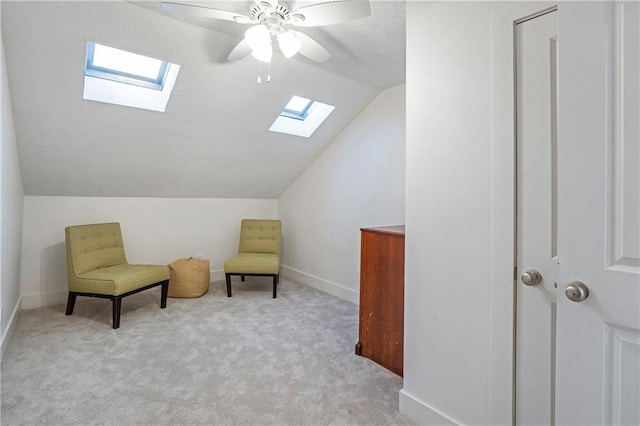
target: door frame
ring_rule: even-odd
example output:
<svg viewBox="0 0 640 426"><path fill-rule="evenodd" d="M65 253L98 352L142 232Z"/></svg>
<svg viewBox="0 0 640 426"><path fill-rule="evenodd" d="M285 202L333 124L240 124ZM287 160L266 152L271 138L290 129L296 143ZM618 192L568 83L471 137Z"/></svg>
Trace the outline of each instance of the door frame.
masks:
<svg viewBox="0 0 640 426"><path fill-rule="evenodd" d="M515 60L515 27L516 23L559 9L557 1L543 2L514 2L496 10L492 16L492 116L493 149L491 185L493 189L491 224L491 279L490 310L492 329L490 368L492 372L490 390L492 394L490 412L492 424L515 423L515 377L516 289L517 277L515 267L517 258L516 245L517 208L516 187L516 147ZM507 327L499 326L508 323ZM504 119L511 116L511 120Z"/></svg>
<svg viewBox="0 0 640 426"><path fill-rule="evenodd" d="M518 254L518 211L517 207L519 198L518 193L518 178L519 174L518 161L518 132L517 121L518 113L517 78L518 74L517 63L517 26L524 23L558 11L558 5L556 4L516 20L513 23L513 53L514 57L513 72L514 125L514 136L513 140L514 160L514 206L513 235L514 239L513 254L513 343L512 353L513 361L512 367L513 371L512 392L512 423L515 424L517 417L517 372L518 320L518 305L517 301L519 288L518 279L520 272L517 268ZM554 382L552 384L551 395L552 399L551 406L551 419L555 420L555 395ZM555 378L555 356L554 361L551 366L551 377ZM555 350L555 343L553 343L552 351ZM556 143L558 142L556 131L555 136ZM557 88L558 83L556 79L555 83ZM555 112L557 119L557 108ZM553 337L555 341L555 332Z"/></svg>

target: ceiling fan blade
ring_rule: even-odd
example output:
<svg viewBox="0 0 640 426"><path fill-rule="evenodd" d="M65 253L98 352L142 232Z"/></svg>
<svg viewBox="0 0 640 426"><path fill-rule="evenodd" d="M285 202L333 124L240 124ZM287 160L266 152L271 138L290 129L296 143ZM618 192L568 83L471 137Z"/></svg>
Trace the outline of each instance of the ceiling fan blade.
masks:
<svg viewBox="0 0 640 426"><path fill-rule="evenodd" d="M323 47L317 42L306 34L297 31L289 30L293 32L301 43L301 46L298 53L320 63L324 62L330 58L331 54Z"/></svg>
<svg viewBox="0 0 640 426"><path fill-rule="evenodd" d="M252 50L248 43L244 39L238 43L231 52L227 58L228 61L234 61L239 60L245 57L250 54Z"/></svg>
<svg viewBox="0 0 640 426"><path fill-rule="evenodd" d="M178 15L189 17L208 18L232 21L240 23L255 23L250 17L234 12L210 8L196 5L168 2L161 2L161 7L165 10Z"/></svg>
<svg viewBox="0 0 640 426"><path fill-rule="evenodd" d="M309 27L334 24L342 22L364 18L370 16L371 13L369 1L365 0L349 0L345 1L337 1L317 4L306 6L292 12L293 19L292 23L297 26ZM305 17L302 22L295 22L295 16L299 14Z"/></svg>

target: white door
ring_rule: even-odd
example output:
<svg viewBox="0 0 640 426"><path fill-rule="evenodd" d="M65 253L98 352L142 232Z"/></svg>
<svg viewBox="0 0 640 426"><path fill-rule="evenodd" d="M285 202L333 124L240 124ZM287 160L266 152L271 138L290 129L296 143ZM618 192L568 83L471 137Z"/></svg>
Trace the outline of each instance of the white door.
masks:
<svg viewBox="0 0 640 426"><path fill-rule="evenodd" d="M561 2L559 8L559 54L558 249L560 262L557 304L556 401L556 423L569 425L610 424L640 425L640 107L640 3L634 2ZM564 295L567 284L580 281L588 288L588 297L580 302L571 301Z"/></svg>
<svg viewBox="0 0 640 426"><path fill-rule="evenodd" d="M515 420L517 425L553 425L556 306L557 280L558 275L556 178L557 140L557 106L556 65L558 12L551 10L519 22L515 25L516 57L516 103L517 211L516 252L517 274L516 293Z"/></svg>

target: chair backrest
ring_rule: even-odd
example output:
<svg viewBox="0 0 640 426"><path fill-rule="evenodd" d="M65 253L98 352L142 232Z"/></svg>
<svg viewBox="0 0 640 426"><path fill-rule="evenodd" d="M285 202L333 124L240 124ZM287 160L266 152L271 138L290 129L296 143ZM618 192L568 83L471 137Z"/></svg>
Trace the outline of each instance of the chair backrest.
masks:
<svg viewBox="0 0 640 426"><path fill-rule="evenodd" d="M240 242L239 253L244 253L248 252L255 253L268 253L281 254L281 220L269 220L243 219L241 223Z"/></svg>
<svg viewBox="0 0 640 426"><path fill-rule="evenodd" d="M103 223L99 224L94 224L65 227L65 235L67 266L68 275L78 275L92 270L120 264L127 263L124 248L120 225L119 223Z"/></svg>

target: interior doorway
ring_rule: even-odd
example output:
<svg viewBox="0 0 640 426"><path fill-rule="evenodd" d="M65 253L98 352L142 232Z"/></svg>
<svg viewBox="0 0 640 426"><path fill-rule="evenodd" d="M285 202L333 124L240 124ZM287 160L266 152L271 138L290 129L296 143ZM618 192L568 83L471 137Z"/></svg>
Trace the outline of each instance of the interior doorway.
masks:
<svg viewBox="0 0 640 426"><path fill-rule="evenodd" d="M519 425L553 425L555 416L555 368L558 271L557 188L557 56L558 12L556 6L517 21L514 26L515 53L516 137L516 225L515 259L514 374L514 422Z"/></svg>

